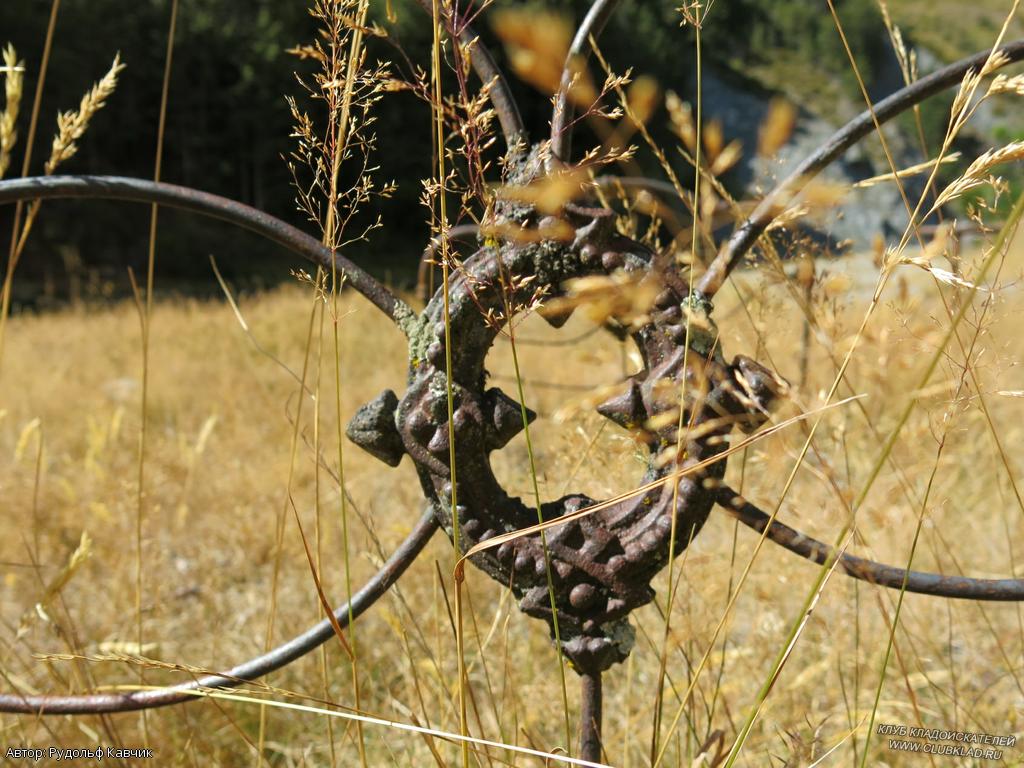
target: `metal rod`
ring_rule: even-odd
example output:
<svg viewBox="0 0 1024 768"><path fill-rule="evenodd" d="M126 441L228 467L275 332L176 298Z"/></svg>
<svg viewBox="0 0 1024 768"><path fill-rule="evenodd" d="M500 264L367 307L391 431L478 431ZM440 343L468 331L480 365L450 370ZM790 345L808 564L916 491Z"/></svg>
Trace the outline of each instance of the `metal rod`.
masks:
<svg viewBox="0 0 1024 768"><path fill-rule="evenodd" d="M907 570L840 552L833 547L806 535L776 520L769 525L771 516L725 485L718 490L716 502L740 522L761 533L768 529L766 536L771 541L800 556L819 564L832 563L838 556L840 569L849 576L871 583L895 589L905 588L908 592L948 598L988 601L1024 601L1024 579L982 579Z"/></svg>
<svg viewBox="0 0 1024 768"><path fill-rule="evenodd" d="M274 242L307 259L330 269L334 263L345 274L346 282L396 322L413 314L411 309L368 273L341 255L324 246L319 240L274 216L236 201L188 187L127 177L103 176L46 176L0 181L0 204L24 201L63 198L87 198L152 203L188 211L223 220L251 231Z"/></svg>
<svg viewBox="0 0 1024 768"><path fill-rule="evenodd" d="M600 763L602 758L602 710L603 704L602 675L600 671L585 673L580 676L581 686L580 743L579 758L592 763Z"/></svg>
<svg viewBox="0 0 1024 768"><path fill-rule="evenodd" d="M881 125L930 97L961 82L966 71L979 68L989 59L990 51L986 50L941 69L895 92L849 122L834 134L817 150L803 161L792 173L764 198L752 213L735 231L698 283L697 290L708 297L713 296L770 223L783 211L808 182L860 140L874 131L876 122ZM1006 61L992 71L1024 58L1024 38L1002 46L1001 51L1007 55Z"/></svg>
<svg viewBox="0 0 1024 768"><path fill-rule="evenodd" d="M681 197L676 189L671 183L658 179L642 176L625 176L603 175L594 178L593 183L603 190L613 190L620 186L625 190L647 191L653 194L661 195L671 200L685 203L688 211L691 202Z"/></svg>
<svg viewBox="0 0 1024 768"><path fill-rule="evenodd" d="M497 114L507 146L510 149L526 141L526 131L516 102L507 81L487 47L469 23L463 21L458 27L457 37L460 43L470 49L469 57L471 65L482 82L490 85L488 95ZM432 0L419 0L420 5L428 14L433 15ZM455 24L454 19L448 30L450 35Z"/></svg>
<svg viewBox="0 0 1024 768"><path fill-rule="evenodd" d="M575 110L568 97L575 68L574 62L581 58L585 60L589 57L591 35L596 39L602 31L621 0L595 0L579 27L571 44L561 77L559 89L556 95L551 124L551 153L557 160L568 162L571 151L573 124Z"/></svg>
<svg viewBox="0 0 1024 768"><path fill-rule="evenodd" d="M0 693L0 712L45 715L69 715L123 712L162 707L199 699L195 691L214 688L233 688L277 670L315 649L334 636L334 629L329 619L325 619L311 628L265 654L238 665L224 673L205 676L189 683L163 688L133 692L59 696L55 695L25 695L14 693ZM351 599L351 616L356 618L366 611L397 581L426 545L439 526L432 511L428 509L408 536L374 575ZM346 602L334 611L335 619L342 628L348 626L350 607Z"/></svg>
<svg viewBox="0 0 1024 768"><path fill-rule="evenodd" d="M432 278L435 264L434 257L436 250L441 244L440 238L435 236L428 244L421 256L417 272L417 278L416 295L425 303L429 301L435 289ZM448 241L461 240L469 243L474 242L479 232L479 226L475 224L466 224L453 227L448 230L447 235Z"/></svg>

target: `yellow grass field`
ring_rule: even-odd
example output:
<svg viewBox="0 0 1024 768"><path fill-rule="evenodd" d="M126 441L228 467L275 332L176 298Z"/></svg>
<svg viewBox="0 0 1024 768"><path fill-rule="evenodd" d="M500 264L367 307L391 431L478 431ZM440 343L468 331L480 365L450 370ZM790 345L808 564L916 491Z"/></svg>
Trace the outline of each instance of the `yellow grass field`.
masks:
<svg viewBox="0 0 1024 768"><path fill-rule="evenodd" d="M189 680L188 669L220 670L264 651L269 636L275 645L319 620L321 613L295 516L321 560L325 591L336 604L345 598L331 313L322 324L308 285L292 285L238 298L251 338L224 301L157 301L152 317L142 531L142 647L138 645L135 577L142 377L139 319L131 301L11 317L0 375L0 551L3 689L64 693ZM991 577L1024 577L1024 510L1013 490L1024 482L1024 378L1020 288L1024 249L1018 245L1005 261L970 364L974 375L954 400L965 357L954 340L923 393L916 385L950 322L936 284L925 271L900 266L860 344L838 396L865 395L827 413L780 512L781 519L832 544L846 519L842 499L855 500L910 396L920 397L858 516L850 551L905 567L929 479L934 473L914 568ZM668 739L665 766L713 765L701 745L731 744L801 612L820 568L765 542L673 733L668 732L694 668L709 647L733 587L753 555L758 536L717 509L694 544L676 561L681 580L667 643L667 674L660 740ZM857 765L899 594L833 575L755 723L739 765ZM1004 735L1024 732L1024 614L1019 606L906 596L875 722ZM642 475L644 456L625 432L595 414L587 397L636 369L636 353L578 315L557 332L533 316L517 328L527 404L541 414L533 429L541 495L550 500L570 489L602 498L631 489ZM451 545L440 533L407 575L353 628L362 710L378 717L458 732ZM795 385L781 418L818 407L854 337L876 275L868 257L820 265L812 306L820 328L811 334L807 382L799 386L803 319L789 290L763 270L744 271L719 297L716 313L727 357L741 352L772 365ZM507 590L469 568L465 652L471 686L469 721L471 735L546 751L566 750L558 666L545 626L520 614ZM254 702L207 700L147 713L97 717L2 717L4 746L152 746L159 765L256 765L262 709ZM424 505L411 463L391 470L345 442L352 586L360 585L413 526ZM605 675L606 762L619 766L649 766L666 593L664 572L657 581L658 601L633 614L639 640L631 658ZM346 292L339 321L342 420L385 387L404 390L406 358L403 335L367 302ZM358 732L349 720L268 707L264 735L265 759L278 766L359 765ZM317 706L354 705L351 664L338 641L243 691L250 697ZM770 511L779 499L813 418L767 438L730 460L728 481ZM369 724L363 730L367 765L461 765L456 744ZM1015 765L1024 762L1024 746L1007 748L999 762L902 753L873 735L867 766ZM523 435L493 457L499 477L512 494L532 493ZM515 393L509 343L499 338L488 361L494 384ZM541 765L543 761L492 747L471 756L473 766ZM52 589L86 535L92 550L59 591ZM988 294L979 294L959 331L968 347ZM943 284L940 294L953 312L966 291ZM578 704L574 672L567 671L573 728ZM319 398L298 394L308 349L307 383ZM570 347L542 344L581 336Z"/></svg>

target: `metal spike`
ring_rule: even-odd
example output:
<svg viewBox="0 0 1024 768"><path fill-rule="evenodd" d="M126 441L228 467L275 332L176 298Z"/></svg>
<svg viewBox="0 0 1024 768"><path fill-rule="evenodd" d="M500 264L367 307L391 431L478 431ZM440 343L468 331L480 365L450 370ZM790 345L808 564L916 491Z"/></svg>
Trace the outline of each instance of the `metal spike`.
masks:
<svg viewBox="0 0 1024 768"><path fill-rule="evenodd" d="M639 384L634 380L630 380L627 390L622 394L608 399L597 406L596 410L602 415L625 428L630 429L642 424L646 417L646 413Z"/></svg>
<svg viewBox="0 0 1024 768"><path fill-rule="evenodd" d="M360 407L350 421L346 429L346 435L353 443L390 466L398 466L405 451L403 443L395 422L395 414L399 401L393 390L386 389L376 398Z"/></svg>
<svg viewBox="0 0 1024 768"><path fill-rule="evenodd" d="M484 401L488 423L487 438L487 445L490 450L499 449L505 445L524 428L521 407L519 402L510 397L498 388L491 388L484 393ZM527 423L532 423L536 417L536 413L526 408Z"/></svg>

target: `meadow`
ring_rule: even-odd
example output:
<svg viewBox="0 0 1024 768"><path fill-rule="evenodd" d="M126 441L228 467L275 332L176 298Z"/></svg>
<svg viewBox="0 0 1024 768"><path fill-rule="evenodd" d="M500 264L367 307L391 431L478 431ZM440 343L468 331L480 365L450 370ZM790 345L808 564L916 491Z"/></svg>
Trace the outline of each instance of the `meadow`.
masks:
<svg viewBox="0 0 1024 768"><path fill-rule="evenodd" d="M170 299L157 302L152 314L143 527L142 647L136 634L135 549L141 386L138 317L134 303L85 303L59 311L11 317L0 389L0 474L2 481L3 664L6 687L29 692L80 692L143 684L188 680L194 670L218 670L263 651L268 637L278 643L322 617L295 515L321 563L324 590L338 603L346 596L330 320L306 283L237 298L248 332L226 300ZM908 396L921 398L857 519L852 551L905 566L927 480L935 473L914 568L993 577L1020 574L1022 515L1009 479L1019 483L1021 302L1017 293L1024 253L1018 243L1001 266L1000 289L991 294L972 368L982 388L956 391L962 368L950 355L925 393L913 389L945 326L940 294L955 304L959 291L910 266L897 270L847 375L851 392L865 396L826 413L819 436L783 505L780 518L830 543L846 517L835 491L854 496ZM897 594L834 574L765 705L740 760L744 765L852 765L863 748L863 730L850 736L872 708ZM1000 734L1018 734L1024 721L1021 608L906 595L876 721ZM532 431L542 498L555 498L569 488L600 498L630 489L643 472L643 454L627 433L594 413L591 394L637 368L636 354L579 313L558 332L533 315L516 330L527 404L541 414ZM629 660L606 674L605 751L611 765L649 765L660 652L668 649L662 739L696 662L710 645L732 587L753 554L758 537L718 510L676 565L681 581L665 642L665 574L655 583L659 599L635 614L639 643ZM161 765L253 764L263 698L327 707L354 703L349 655L333 642L246 691L250 702L209 700L147 713L105 717L3 717L4 742L87 747L99 742L154 746ZM452 546L439 533L405 578L351 632L364 711L393 720L458 732L456 649L451 612ZM820 568L766 543L671 737L666 765L711 765L722 732L726 745L763 684ZM876 269L868 255L820 264L812 296L818 324L802 384L803 316L772 270L746 270L720 298L716 312L725 350L770 361L795 387L782 416L817 407L863 312ZM471 688L470 733L552 752L564 747L558 661L543 625L521 615L507 591L470 568L465 650ZM348 443L344 447L351 581L358 586L410 529L424 505L409 460L390 470ZM365 300L346 291L339 316L342 419L386 386L401 390L406 366L404 337ZM352 765L360 758L353 724L314 713L268 709L262 754L273 765ZM769 437L730 461L728 481L765 506L777 498L808 429L806 421ZM457 764L453 743L368 725L362 735L368 765ZM496 471L512 494L531 492L523 435L494 455ZM499 338L487 361L493 384L515 386L509 344ZM872 739L869 765L918 765L928 758L890 750L879 736ZM479 765L539 765L539 761L488 748L472 758ZM295 421L304 367L309 389L296 432ZM1010 476L999 460L995 436L1009 452ZM283 527L275 598L273 589L279 525ZM1024 753L1010 747L1002 764L1015 764ZM984 396L994 430L978 405Z"/></svg>
<svg viewBox="0 0 1024 768"><path fill-rule="evenodd" d="M650 392L643 422L623 405L621 429L594 408L645 366L688 397L703 377L691 354L750 355L790 383L770 425L730 452L725 483L809 536L880 563L951 575L1023 579L1024 494L1021 490L1024 235L1019 169L1024 142L1000 121L1024 93L1024 75L996 73L1024 57L1021 40L924 77L884 2L871 40L895 56L898 95L875 111L854 42L866 30L865 2L817 17L803 53L850 64L845 78L814 76L848 92L850 114L870 106L796 174L786 154L808 122L781 86L764 99L747 147L703 114L705 50L719 45L702 37L713 2L675 8L695 77L691 104L651 76L613 68L596 43L603 0L575 31L567 15L510 5L495 7L490 29L510 72L551 110L550 135L531 136L510 88L452 3L421 3L417 65L404 51L390 2L378 27L367 0L311 0L312 39L289 50L297 71L286 166L303 232L224 204L217 214L291 244L321 267L281 259L262 291L224 279L215 264L249 264L245 240L193 238L142 180L121 223L149 229L145 269L87 270L76 244L62 250L68 290L34 260L72 207L30 198L64 186L89 197L123 193L126 182L52 178L23 182L41 162L32 152L44 88L29 100L25 64L12 45L3 49L4 103L0 124L0 198L19 201L0 297L0 689L18 695L135 691L194 680L263 653L317 623L374 574L425 511L421 479L409 458L389 469L344 438L345 423L382 390L422 385L435 410L398 418L443 517L461 440L496 441L510 421L480 437L466 407L457 431L453 391L475 384L445 351L476 343L465 314L499 295L482 320L499 332L486 360L486 379L539 414L535 423L490 457L498 480L511 495L553 501L572 491L600 500L632 491L657 460L678 461L683 409ZM186 705L118 715L0 715L1 749L121 747L152 750L157 765L475 766L580 764L581 755L618 767L1024 765L1024 611L1019 603L946 600L875 586L793 556L717 509L679 558L662 557L666 514L634 540L610 523L624 554L608 579L623 581L623 561L670 562L652 582L657 598L631 614L636 648L605 673L601 743L578 736L582 695L543 623L521 614L510 590L471 567L459 582L455 548L440 532L397 584L358 620L299 661L229 691L203 689ZM382 213L399 188L413 192L445 284L463 279L421 324L380 292L395 322L352 289L373 280L336 259L420 236ZM581 619L574 639L623 638L609 597L641 593L588 572L601 557L570 544L559 610ZM125 63L111 51L112 64L72 109L59 113L43 176L67 173L88 129L125 80ZM417 101L430 150L385 150L378 105L396 93ZM212 252L207 299L175 293L158 278L184 247L195 265ZM170 3L152 179L161 179L179 4ZM830 228L857 219L857 197L894 209L843 258ZM737 379L716 403L747 412L759 397L743 369L710 369ZM415 180L388 181L377 155L423 155ZM453 448L420 439L412 417L439 425L443 391ZM486 249L467 276L453 251L454 225ZM766 170L741 196L725 181L742 160ZM1008 42L1017 28L1019 0L989 29L984 41ZM958 734L995 741L999 752L951 756ZM561 329L541 317L550 298L577 311ZM938 110L909 110L941 87L956 91ZM650 335L646 362L622 328L632 322ZM803 7L787 3L775 21L802 30ZM854 175L812 177L843 156ZM50 51L60 4L53 1L44 46ZM22 303L42 273L45 301ZM607 612L590 612L595 589L606 589ZM738 237L721 245L722 225L742 222ZM705 432L686 457L724 438ZM711 297L718 336L701 323ZM186 192L193 211L215 203ZM518 559L508 578L528 587ZM895 119L876 141L878 115Z"/></svg>

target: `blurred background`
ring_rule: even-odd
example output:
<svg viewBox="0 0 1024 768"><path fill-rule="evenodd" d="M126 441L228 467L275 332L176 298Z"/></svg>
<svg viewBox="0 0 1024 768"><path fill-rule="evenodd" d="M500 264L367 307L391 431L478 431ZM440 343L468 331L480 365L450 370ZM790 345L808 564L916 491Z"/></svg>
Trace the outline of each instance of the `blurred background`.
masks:
<svg viewBox="0 0 1024 768"><path fill-rule="evenodd" d="M316 105L306 102L293 74L311 67L285 51L312 38L315 28L303 2L183 0L176 36L162 179L233 197L311 230L295 204L291 178L284 157L293 147L286 95L293 95L317 118ZM817 0L782 0L767 6L754 0L720 2L706 27L705 115L721 122L726 142L738 138L749 151L724 179L735 195L754 195L864 106L826 6ZM119 51L127 67L108 106L97 115L76 156L60 172L152 176L169 8L167 0L65 0L61 7L40 120L35 165L43 163L58 110L71 109ZM127 293L127 265L139 270L145 264L149 216L143 206L92 202L48 204L37 223L15 282L15 308ZM396 91L378 104L378 180L397 180L397 194L372 206L365 216L381 214L383 227L345 254L398 287L408 286L429 233L419 197L431 163L429 106L407 91ZM160 218L157 291L190 294L215 293L208 256L214 253L226 276L242 289L254 289L288 279L290 265L277 248L226 225L168 211ZM692 102L695 81L690 28L681 28L675 2L627 4L615 15L600 44L613 69L654 76L662 88ZM890 11L924 73L992 43L1006 14L1002 0L976 0L970 25L956 22L964 6L953 0L891 0ZM836 5L871 95L876 100L904 84L875 0L842 0ZM421 66L429 62L430 24L415 0L376 2L370 15L388 34L370 43L371 56L392 62L396 76L409 76L408 62ZM0 4L0 44L12 42L27 69L20 133L24 137L50 9L50 0L8 0ZM848 200L828 227L833 242L856 241L859 234L901 232L906 220L895 189L873 189L871 194ZM784 95L800 109L795 133L773 167L759 166L755 154L757 131L772 96ZM994 104L978 115L959 142L969 158L993 144L1024 136L1024 125ZM875 142L865 142L832 171L845 183L888 170ZM518 82L512 84L534 141L547 136L550 97ZM922 161L917 128L909 115L890 135L901 165ZM945 127L949 95L928 101L920 113L926 139L934 147ZM579 21L589 4L585 0L549 0L535 4ZM663 104L649 122L661 146L674 145ZM484 13L478 30L504 64L504 55ZM654 159L641 151L638 162L652 177L663 178ZM691 175L678 153L669 153L683 182ZM20 168L24 141L18 141L9 176ZM9 231L11 208L0 209L0 231ZM576 150L596 143L583 127ZM525 5L499 0L494 6Z"/></svg>

